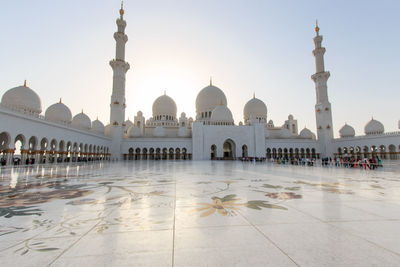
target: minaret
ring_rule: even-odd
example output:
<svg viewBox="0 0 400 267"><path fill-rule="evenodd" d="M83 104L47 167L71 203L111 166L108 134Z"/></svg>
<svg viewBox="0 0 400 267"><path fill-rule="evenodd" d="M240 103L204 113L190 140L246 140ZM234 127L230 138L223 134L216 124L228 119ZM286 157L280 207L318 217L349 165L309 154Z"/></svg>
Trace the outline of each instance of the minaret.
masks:
<svg viewBox="0 0 400 267"><path fill-rule="evenodd" d="M126 33L125 35L126 22L123 18L124 12L122 1L120 12L120 18L117 19L116 23L118 27L118 31L114 33L114 38L116 41L116 55L114 60L110 61L110 64L113 70L113 87L110 108L110 122L111 128L110 135L112 140L111 149L111 160L118 160L122 158L121 145L123 137L123 125L125 118L125 110L126 106L125 101L125 89L126 73L130 68L129 64L125 60L125 45L128 40Z"/></svg>
<svg viewBox="0 0 400 267"><path fill-rule="evenodd" d="M325 48L321 45L323 38L319 33L318 21L315 29L316 35L314 38L315 49L313 50L313 54L315 58L316 72L315 74L311 76L312 80L315 82L316 92L316 103L315 107L317 130L318 141L320 146L320 152L321 158L329 157L333 157L333 152L331 149L331 145L333 137L332 114L331 109L331 105L328 98L327 87L327 81L330 76L329 72L325 71L324 60Z"/></svg>

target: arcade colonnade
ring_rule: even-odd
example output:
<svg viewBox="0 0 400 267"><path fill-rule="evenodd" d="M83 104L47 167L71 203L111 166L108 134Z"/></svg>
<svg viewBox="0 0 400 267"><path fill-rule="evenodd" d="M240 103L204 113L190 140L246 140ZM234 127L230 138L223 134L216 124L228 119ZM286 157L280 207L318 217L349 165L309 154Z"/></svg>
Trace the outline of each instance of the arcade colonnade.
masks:
<svg viewBox="0 0 400 267"><path fill-rule="evenodd" d="M333 154L338 157L345 157L364 158L379 157L384 160L388 159L393 160L397 160L400 156L398 156L400 153L400 145L397 146L393 144L388 145L374 145L370 146L364 145L366 146L345 146L337 148L337 151Z"/></svg>
<svg viewBox="0 0 400 267"><path fill-rule="evenodd" d="M2 160L2 164L9 165L13 164L14 159L23 164L46 163L77 162L86 161L109 160L110 155L108 146L101 145L93 143L80 142L75 140L68 140L57 138L39 137L35 135L30 135L20 134L12 135L8 132L0 132L0 159Z"/></svg>
<svg viewBox="0 0 400 267"><path fill-rule="evenodd" d="M123 154L123 159L126 160L192 160L192 155L186 147L174 147L176 148L170 147L171 148L163 147L158 147L154 148L154 147L147 148L147 147L142 148L138 147L136 148L130 147L127 153Z"/></svg>

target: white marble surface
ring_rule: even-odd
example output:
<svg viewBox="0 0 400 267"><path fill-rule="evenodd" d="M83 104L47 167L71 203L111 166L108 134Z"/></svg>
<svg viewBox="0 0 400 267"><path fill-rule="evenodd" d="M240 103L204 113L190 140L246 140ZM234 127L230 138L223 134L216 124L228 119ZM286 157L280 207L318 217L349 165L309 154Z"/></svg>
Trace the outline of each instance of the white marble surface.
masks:
<svg viewBox="0 0 400 267"><path fill-rule="evenodd" d="M133 162L77 165L43 166L0 169L0 261L3 266L199 266L398 266L400 259L400 168L393 167L376 171L349 169L273 165L266 163L169 161L137 161Z"/></svg>

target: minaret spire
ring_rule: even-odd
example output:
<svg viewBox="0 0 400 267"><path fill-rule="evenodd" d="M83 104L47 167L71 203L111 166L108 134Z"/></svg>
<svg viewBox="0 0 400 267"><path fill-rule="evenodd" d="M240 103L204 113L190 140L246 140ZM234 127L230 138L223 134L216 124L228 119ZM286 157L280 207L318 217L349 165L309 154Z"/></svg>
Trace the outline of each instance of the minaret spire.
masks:
<svg viewBox="0 0 400 267"><path fill-rule="evenodd" d="M116 49L115 58L109 62L113 70L113 84L111 100L110 124L111 126L110 132L111 140L111 160L118 160L122 157L121 146L123 135L123 130L122 126L125 120L125 110L126 106L125 101L125 95L126 73L129 70L130 66L125 60L125 47L128 37L125 33L125 29L127 24L123 17L124 14L123 1L121 1L121 8L119 11L120 17L116 20L117 28L117 32L114 33L114 38L116 42Z"/></svg>
<svg viewBox="0 0 400 267"><path fill-rule="evenodd" d="M121 1L120 16L121 21L123 18L124 12L123 3L124 5L123 1L124 0Z"/></svg>
<svg viewBox="0 0 400 267"><path fill-rule="evenodd" d="M331 150L332 145L331 144L333 138L333 134L331 105L329 101L327 87L327 81L330 76L329 72L325 71L324 60L324 56L326 49L322 47L322 43L323 37L319 33L320 29L317 21L315 29L316 35L313 39L315 47L313 54L315 58L316 73L311 76L312 80L315 82L316 94L316 103L315 107L317 128L318 140L320 147L320 153L322 158L334 156Z"/></svg>

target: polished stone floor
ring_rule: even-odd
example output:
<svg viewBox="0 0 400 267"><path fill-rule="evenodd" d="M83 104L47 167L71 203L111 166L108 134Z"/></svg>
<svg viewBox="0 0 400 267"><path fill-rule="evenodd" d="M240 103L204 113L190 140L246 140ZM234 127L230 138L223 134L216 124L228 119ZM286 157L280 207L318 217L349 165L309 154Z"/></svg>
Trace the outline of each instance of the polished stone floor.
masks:
<svg viewBox="0 0 400 267"><path fill-rule="evenodd" d="M225 266L400 266L400 172L396 163L389 168L372 171L352 169L272 165L267 163L170 161L139 161L135 162L76 165L23 167L14 169L0 169L0 266Z"/></svg>

